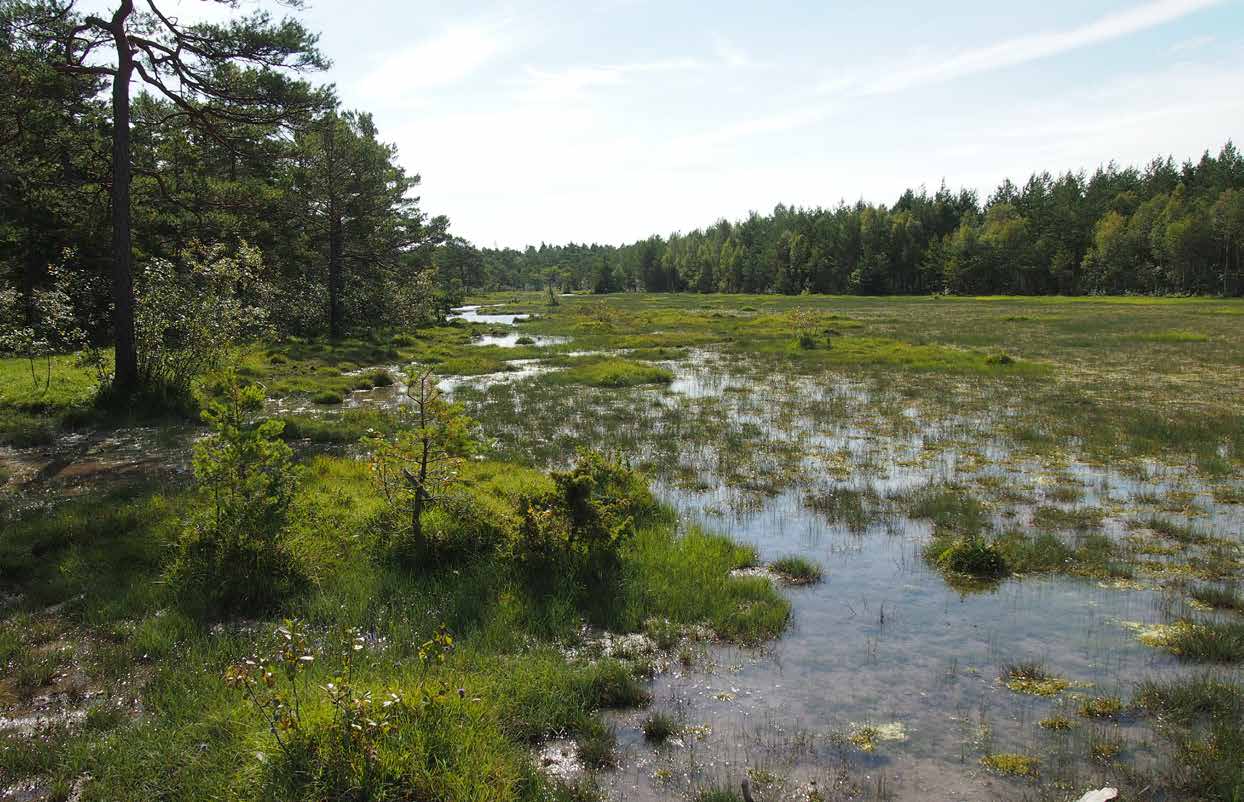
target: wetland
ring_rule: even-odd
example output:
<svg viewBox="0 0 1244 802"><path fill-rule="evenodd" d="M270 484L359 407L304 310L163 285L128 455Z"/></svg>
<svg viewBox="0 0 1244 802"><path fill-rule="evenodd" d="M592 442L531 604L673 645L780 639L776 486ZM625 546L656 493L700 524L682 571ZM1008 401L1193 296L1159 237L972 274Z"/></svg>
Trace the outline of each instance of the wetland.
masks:
<svg viewBox="0 0 1244 802"><path fill-rule="evenodd" d="M180 419L97 418L83 411L91 376L65 358L40 399L14 380L3 392L0 656L9 668L0 689L0 779L9 798L122 798L139 786L145 798L311 798L339 785L307 756L328 749L344 707L330 694L289 719L269 720L233 667L294 642L307 667L289 668L290 688L346 687L363 721L378 720L349 787L382 799L402 782L442 799L735 799L744 779L757 800L1074 800L1094 788L1119 787L1123 799L1235 799L1242 791L1244 450L1244 304L1214 299L606 295L497 294L472 299L441 326L340 341L284 339L241 348L232 379L207 377L196 390L207 405L239 384L258 389L254 417L276 421L296 476L284 544L302 579L292 591L223 617L174 592L182 527L202 502L199 450L208 430ZM444 398L473 444L454 456L453 492L424 512L416 551L395 552L396 521L376 486L375 440L398 435L422 392ZM594 486L594 535L613 545L605 561L535 563L535 540L557 530L530 512L580 481ZM397 718L367 706L391 693Z"/></svg>

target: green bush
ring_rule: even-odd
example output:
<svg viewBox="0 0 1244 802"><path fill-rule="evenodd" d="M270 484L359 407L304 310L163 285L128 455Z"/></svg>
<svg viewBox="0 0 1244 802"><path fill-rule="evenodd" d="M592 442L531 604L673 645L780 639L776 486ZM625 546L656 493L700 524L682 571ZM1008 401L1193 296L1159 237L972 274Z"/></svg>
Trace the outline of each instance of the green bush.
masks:
<svg viewBox="0 0 1244 802"><path fill-rule="evenodd" d="M504 545L513 529L514 512L501 500L486 494L463 490L422 513L421 519L422 529L420 540L411 539L409 519L405 511L389 506L371 523L382 555L410 568L428 562L441 565L460 562L494 552Z"/></svg>
<svg viewBox="0 0 1244 802"><path fill-rule="evenodd" d="M263 407L264 396L257 387L241 387L235 379L230 382L223 399L211 401L202 416L213 432L195 444L193 463L200 502L190 516L181 539L179 552L170 572L170 585L193 605L202 605L204 614L223 615L267 609L305 580L285 541L284 532L297 483L291 450L280 438L283 423L254 417Z"/></svg>
<svg viewBox="0 0 1244 802"><path fill-rule="evenodd" d="M572 470L550 473L554 489L520 500L520 521L513 544L513 554L519 565L536 574L564 569L584 578L606 579L615 575L621 549L634 535L636 520L653 514L658 507L643 478L629 468L596 452L582 452Z"/></svg>

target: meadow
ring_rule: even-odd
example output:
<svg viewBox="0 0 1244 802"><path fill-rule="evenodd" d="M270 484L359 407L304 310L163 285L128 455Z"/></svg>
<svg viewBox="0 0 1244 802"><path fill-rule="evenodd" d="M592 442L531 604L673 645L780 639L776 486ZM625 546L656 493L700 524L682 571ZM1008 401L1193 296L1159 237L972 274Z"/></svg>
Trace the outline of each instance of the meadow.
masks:
<svg viewBox="0 0 1244 802"><path fill-rule="evenodd" d="M1235 800L1244 795L1244 589L1244 302L1209 299L868 297L621 294L603 296L505 292L482 297L444 326L335 342L292 339L248 345L236 355L236 376L264 392L263 416L279 421L298 473L284 542L302 585L270 604L226 613L176 586L178 545L203 502L190 451L205 429L187 417L92 408L93 374L58 356L45 389L21 360L0 361L0 663L0 788L16 799L735 799L744 778L757 799L1076 799L1088 789L1117 785L1127 800ZM423 513L436 557L392 558L393 523L360 439L398 433L412 364L426 370L471 422L476 444L456 475L454 500ZM555 495L590 447L608 464L610 508L625 507L627 526L608 571L531 569L532 501ZM196 389L204 405L229 392L222 376L205 376ZM276 669L251 683L247 664Z"/></svg>

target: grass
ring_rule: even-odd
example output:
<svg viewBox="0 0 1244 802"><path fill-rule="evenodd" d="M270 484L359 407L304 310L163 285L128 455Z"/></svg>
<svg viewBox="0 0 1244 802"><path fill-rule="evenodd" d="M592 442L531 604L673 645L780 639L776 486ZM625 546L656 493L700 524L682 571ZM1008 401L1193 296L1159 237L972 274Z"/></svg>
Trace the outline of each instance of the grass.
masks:
<svg viewBox="0 0 1244 802"><path fill-rule="evenodd" d="M1184 678L1165 680L1146 680L1138 685L1134 698L1135 706L1158 719L1180 725L1189 726L1199 721L1238 715L1244 705L1244 688L1213 674L1201 674Z"/></svg>
<svg viewBox="0 0 1244 802"><path fill-rule="evenodd" d="M1096 532L1078 535L1069 542L1058 535L1048 532L1034 533L1012 530L997 537L993 543L1011 570L1018 574L1063 573L1102 579L1111 578L1130 578L1134 572L1128 561L1128 557L1108 536Z"/></svg>
<svg viewBox="0 0 1244 802"><path fill-rule="evenodd" d="M570 367L545 375L542 379L554 384L582 384L596 387L615 388L631 387L641 385L656 385L669 384L674 379L671 370L657 366L620 358L589 358L572 363Z"/></svg>
<svg viewBox="0 0 1244 802"><path fill-rule="evenodd" d="M789 583L798 585L813 584L821 581L823 577L823 570L819 565L803 557L792 555L779 558L771 563L769 568Z"/></svg>
<svg viewBox="0 0 1244 802"><path fill-rule="evenodd" d="M51 381L47 382L47 363L38 359L35 366L36 378L32 380L29 363L24 359L0 358L0 443L21 447L49 443L54 432L67 421L89 412L96 385L94 372L77 366L73 356L54 356L51 361Z"/></svg>
<svg viewBox="0 0 1244 802"><path fill-rule="evenodd" d="M1198 545L1210 542L1210 536L1187 524L1180 523L1169 518L1158 516L1148 516L1138 520L1135 526L1150 529L1160 536L1175 542L1187 545Z"/></svg>
<svg viewBox="0 0 1244 802"><path fill-rule="evenodd" d="M663 744L682 730L677 719L669 714L661 712L654 712L645 718L641 726L645 739L656 744Z"/></svg>
<svg viewBox="0 0 1244 802"><path fill-rule="evenodd" d="M1119 716L1123 709L1122 701L1117 697L1111 696L1099 696L1097 697L1087 697L1081 700L1077 707L1077 711L1082 717L1101 719L1113 719Z"/></svg>
<svg viewBox="0 0 1244 802"><path fill-rule="evenodd" d="M312 396L312 401L317 404L322 405L337 405L343 403L344 399L342 393L332 390L320 390Z"/></svg>
<svg viewBox="0 0 1244 802"><path fill-rule="evenodd" d="M1036 527L1060 530L1087 530L1100 526L1102 517L1102 511L1096 508L1086 507L1067 509L1051 506L1042 506L1037 509L1033 516L1033 523Z"/></svg>
<svg viewBox="0 0 1244 802"><path fill-rule="evenodd" d="M1244 661L1244 621L1230 620L1204 620L1200 621L1184 620L1168 628L1160 639L1160 644L1173 654L1190 661L1218 663L1236 663Z"/></svg>
<svg viewBox="0 0 1244 802"><path fill-rule="evenodd" d="M1005 665L1002 674L1002 680L1010 690L1020 693L1048 697L1053 697L1070 686L1069 680L1049 674L1041 663L1028 662Z"/></svg>
<svg viewBox="0 0 1244 802"><path fill-rule="evenodd" d="M598 724L582 735L577 744L577 758L585 766L592 769L603 769L612 767L617 764L616 748L616 731L611 727Z"/></svg>
<svg viewBox="0 0 1244 802"><path fill-rule="evenodd" d="M1176 344L1209 342L1211 338L1206 334L1194 331L1174 330L1155 332L1139 335L1135 339L1143 342Z"/></svg>
<svg viewBox="0 0 1244 802"><path fill-rule="evenodd" d="M1045 718L1039 721L1039 726L1046 730L1063 732L1072 730L1075 726L1075 722L1071 719L1060 714Z"/></svg>
<svg viewBox="0 0 1244 802"><path fill-rule="evenodd" d="M1182 798L1235 800L1244 797L1244 765L1239 758L1244 749L1244 688L1220 676L1208 673L1167 680L1147 680L1137 687L1133 705L1155 719L1157 734L1166 747L1168 757L1164 772L1167 785L1177 790Z"/></svg>
<svg viewBox="0 0 1244 802"><path fill-rule="evenodd" d="M1033 756L1015 753L997 753L982 757L979 763L987 769L995 773L1008 776L1032 778L1038 776L1040 767L1040 760Z"/></svg>
<svg viewBox="0 0 1244 802"><path fill-rule="evenodd" d="M1089 744L1089 753L1093 760L1104 763L1113 763L1124 749L1127 744L1121 736L1113 732L1095 732L1090 735Z"/></svg>
<svg viewBox="0 0 1244 802"><path fill-rule="evenodd" d="M1189 590L1189 595L1198 602L1208 607L1216 609L1244 612L1244 597L1235 586L1198 585Z"/></svg>
<svg viewBox="0 0 1244 802"><path fill-rule="evenodd" d="M940 536L933 539L925 548L926 558L939 568L950 573L979 580L996 580L1007 576L1011 571L1004 556L997 546L982 537L974 536L951 538Z"/></svg>
<svg viewBox="0 0 1244 802"><path fill-rule="evenodd" d="M646 519L622 555L617 583L595 594L605 603L582 607L583 596L563 585L549 594L531 592L500 553L441 570L397 571L371 558L370 525L381 505L364 462L321 454L305 462L290 538L316 583L277 614L301 617L331 645L344 627L360 627L394 645L354 666L355 680L375 694L418 695L422 687L462 688L469 715L441 722L418 715L378 747L388 769L375 780L385 787L444 789L495 799L547 799L548 781L533 775L527 745L560 732L576 737L583 760L597 766L611 762L613 735L595 716L600 709L645 706L651 698L632 661L570 662L548 643L576 632L584 617L597 616L615 632L638 631L657 614L686 625L710 622L721 638L756 644L782 632L790 606L763 577L729 577L731 569L755 562L755 551L698 529L681 535L668 511ZM123 491L64 502L53 513L27 512L5 521L0 572L36 608L69 601L42 639L84 627L107 634L88 671L99 679L124 677L144 663L152 675L143 693L151 713L135 726L103 708L88 713L89 726L63 735L63 748L39 754L6 748L0 769L17 778L46 773L66 782L89 771L93 798L123 798L136 784L167 797L260 795L313 800L334 794L332 779L295 754L256 764L255 749L274 754L266 728L218 679L224 665L243 656L273 623L255 622L242 635L229 626L214 632L181 613L163 583L164 560L191 498L177 489L134 486ZM541 472L503 463L479 462L467 465L463 483L479 506L493 508L504 522L518 499L549 482ZM37 655L27 642L40 628L1 628L0 649L24 690L46 686L60 666ZM422 678L408 667L436 621L451 628L459 645L452 659ZM320 751L326 746L328 710L311 706L305 748ZM324 684L340 669L330 651L313 665L312 683ZM430 772L411 775L406 768L426 764L437 754ZM109 735L125 728L123 740Z"/></svg>

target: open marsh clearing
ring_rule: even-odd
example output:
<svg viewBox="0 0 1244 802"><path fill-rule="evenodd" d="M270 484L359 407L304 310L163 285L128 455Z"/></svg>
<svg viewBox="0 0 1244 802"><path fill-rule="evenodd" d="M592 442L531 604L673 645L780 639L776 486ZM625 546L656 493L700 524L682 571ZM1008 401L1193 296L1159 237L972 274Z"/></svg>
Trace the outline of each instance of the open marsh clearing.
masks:
<svg viewBox="0 0 1244 802"><path fill-rule="evenodd" d="M796 553L824 567L825 582L790 590L793 624L781 638L754 652L708 650L704 662L658 674L654 697L696 733L655 750L638 732L639 712L618 717L625 757L609 781L621 798L666 798L707 786L729 787L751 770L754 784L781 799L813 783L829 798L996 799L999 795L1065 798L1068 791L1115 783L1156 763L1160 740L1139 715L1085 722L1053 733L1040 723L1085 695L1127 696L1138 681L1196 670L1136 639L1135 628L1168 623L1194 612L1178 589L1196 570L1177 559L1144 559L1147 547L1168 551L1140 522L1155 514L1224 539L1208 580L1237 571L1244 507L1213 500L1239 485L1235 469L1204 476L1182 458L1166 461L1159 455L1078 453L1073 445L1033 438L1024 428L1044 425L1010 396L1011 379L865 374L698 349L661 362L674 376L663 389L599 390L585 386L572 398L536 382L459 386L458 397L495 437L503 454L557 462L582 443L626 454L658 479L658 495L688 520L757 545L763 562ZM970 587L948 580L921 556L936 524L917 509L930 492L968 499L982 507L982 530L1019 539L1053 534L1068 544L1101 537L1115 556L1106 565L1080 565L1070 556L1036 571ZM1070 679L1070 688L1049 698L1012 692L999 678L1008 663L1039 660ZM996 752L1032 755L1045 769L1023 778L995 777L980 759ZM898 724L904 737L863 750L849 740L853 729ZM1093 740L1108 736L1123 744L1106 764L1095 756Z"/></svg>
<svg viewBox="0 0 1244 802"><path fill-rule="evenodd" d="M715 627L654 601L615 638L574 611L558 611L517 642L500 636L500 612L475 610L450 580L424 601L410 601L393 578L301 603L301 613L324 620L328 603L348 605L352 622L398 650L442 616L458 618L461 636L491 662L556 646L557 660L603 666L619 659L647 690L610 705L600 725L522 729L526 753L550 775L592 783L615 799L684 799L749 780L756 799L1076 799L1090 789L1117 785L1126 799L1222 799L1241 782L1239 752L1220 730L1240 717L1241 666L1244 644L1240 599L1244 521L1244 304L1209 300L795 298L663 295L558 298L507 294L483 299L447 327L372 343L325 345L300 341L255 348L242 359L297 449L325 478L357 475L358 438L407 397L401 371L412 362L435 371L440 387L478 423L481 464L543 470L566 467L589 446L643 471L657 498L676 513L676 538L716 531L756 551L731 559L733 582L775 585L789 604L789 624L774 638L764 596L742 598ZM93 715L110 677L143 675L116 654L74 693L60 690L56 660L31 694L14 691L0 730L28 738L31 716L46 715L48 744L84 751L100 735L69 721ZM56 593L29 588L9 603L5 633L30 620L48 621L47 643L87 644L106 626L100 653L133 653L165 627L138 590L117 602L116 621L64 620L38 606ZM47 445L5 448L9 498L47 498L74 484L73 434L55 432ZM116 435L118 464L175 483L193 432L174 426L145 430L169 457L147 466L132 438ZM251 647L257 629L204 635L177 615L178 636L205 665ZM38 754L5 764L17 783L61 771L56 761ZM1184 681L1217 691L1181 718L1169 701ZM627 591L639 599L659 599L680 577L648 578ZM168 701L175 675L166 672L149 693ZM255 743L212 736L224 751ZM157 515L148 502L134 502L134 517ZM400 597L415 610L409 620L390 603ZM97 440L80 460L105 460ZM348 489L346 507L368 504Z"/></svg>

